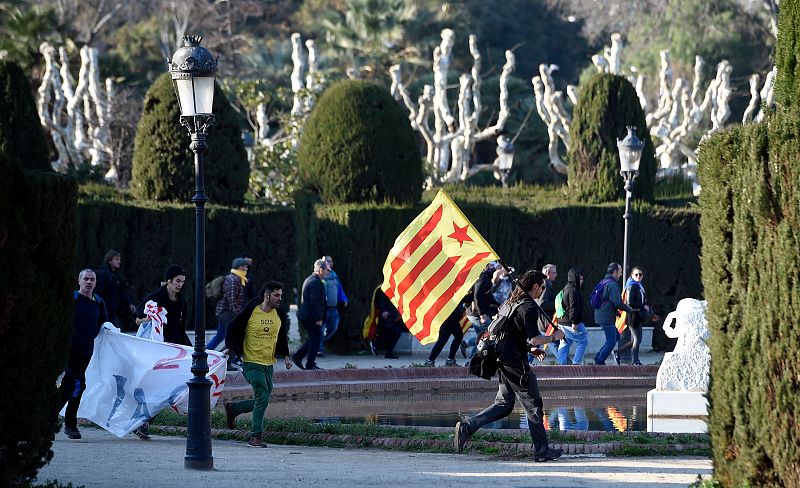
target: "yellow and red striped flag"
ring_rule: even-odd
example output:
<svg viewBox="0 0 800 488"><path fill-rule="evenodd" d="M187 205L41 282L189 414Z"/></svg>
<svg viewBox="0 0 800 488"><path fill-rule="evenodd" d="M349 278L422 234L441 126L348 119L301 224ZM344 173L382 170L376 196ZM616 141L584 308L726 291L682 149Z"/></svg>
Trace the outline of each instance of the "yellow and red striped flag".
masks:
<svg viewBox="0 0 800 488"><path fill-rule="evenodd" d="M429 344L437 340L440 327L470 289L488 263L499 259L494 251L444 191L440 190L430 205L417 216L397 238L384 264L382 289L401 314L406 326L422 344Z"/></svg>
<svg viewBox="0 0 800 488"><path fill-rule="evenodd" d="M615 321L615 325L617 329L620 334L624 331L627 326L627 313L624 311L619 311L619 316L618 314ZM627 288L621 295L622 304L626 302Z"/></svg>

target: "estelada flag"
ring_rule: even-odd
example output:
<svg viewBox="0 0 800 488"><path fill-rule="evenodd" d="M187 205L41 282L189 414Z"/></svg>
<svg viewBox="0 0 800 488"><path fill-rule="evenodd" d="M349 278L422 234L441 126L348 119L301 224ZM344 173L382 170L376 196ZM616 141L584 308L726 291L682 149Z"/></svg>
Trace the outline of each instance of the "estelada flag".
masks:
<svg viewBox="0 0 800 488"><path fill-rule="evenodd" d="M407 328L423 344L429 344L437 340L440 327L470 289L488 263L499 259L497 255L445 192L441 189L429 206L419 214L397 238L387 258L383 268L384 279L381 288L398 310Z"/></svg>
<svg viewBox="0 0 800 488"><path fill-rule="evenodd" d="M381 286L377 286L373 292L371 301L370 312L364 322L363 331L363 338L367 340L374 340L377 334L379 310L376 304L376 295Z"/></svg>
<svg viewBox="0 0 800 488"><path fill-rule="evenodd" d="M624 331L627 326L627 313L624 311L620 311L615 320L615 325L617 329L620 334ZM627 289L621 294L622 303L625 303L626 299Z"/></svg>

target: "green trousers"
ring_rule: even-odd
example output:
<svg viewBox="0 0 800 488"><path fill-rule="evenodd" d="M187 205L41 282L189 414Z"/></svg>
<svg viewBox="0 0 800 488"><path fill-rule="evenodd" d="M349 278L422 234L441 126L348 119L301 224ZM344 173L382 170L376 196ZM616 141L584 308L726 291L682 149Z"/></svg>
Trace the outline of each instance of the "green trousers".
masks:
<svg viewBox="0 0 800 488"><path fill-rule="evenodd" d="M233 403L233 411L235 415L252 412L252 421L251 434L261 434L263 429L263 421L273 387L273 365L266 366L254 363L247 362L243 362L243 373L245 378L251 385L254 391L254 399L241 401Z"/></svg>

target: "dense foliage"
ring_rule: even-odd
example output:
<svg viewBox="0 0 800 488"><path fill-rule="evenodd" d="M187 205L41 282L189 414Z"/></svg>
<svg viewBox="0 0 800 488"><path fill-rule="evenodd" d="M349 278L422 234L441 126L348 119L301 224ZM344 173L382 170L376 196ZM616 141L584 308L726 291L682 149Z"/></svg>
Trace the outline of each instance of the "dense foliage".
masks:
<svg viewBox="0 0 800 488"><path fill-rule="evenodd" d="M145 96L143 112L137 128L134 148L131 190L138 198L162 201L189 201L194 193L194 156L189 147L190 139L185 128L179 124L179 107L168 72L157 79ZM241 135L240 118L230 105L223 91L216 85L212 111L216 117L216 122L208 131L207 140L209 148L204 158L205 182L206 193L212 201L226 205L237 205L243 202L249 179L249 166Z"/></svg>
<svg viewBox="0 0 800 488"><path fill-rule="evenodd" d="M641 158L639 173L634 186L634 195L649 201L653 200L653 191L656 169L654 147L646 128L645 117L634 88L628 80L621 76L597 74L580 87L581 96L574 111L568 159L570 189L576 191L588 201L600 202L614 200L624 195L622 179L619 174L620 168L617 141L623 139L627 133L626 126L634 126L640 139L644 140L645 145Z"/></svg>
<svg viewBox="0 0 800 488"><path fill-rule="evenodd" d="M779 32L775 52L775 61L779 68L774 86L777 104L785 108L796 106L800 101L800 59L798 59L798 52L800 48L800 2L792 1L786 1L781 4L781 14L779 18Z"/></svg>
<svg viewBox="0 0 800 488"><path fill-rule="evenodd" d="M2 108L0 112L0 157L8 158L9 162L16 164L25 169L50 170L47 145L35 106L31 84L22 69L15 62L7 60L0 60L0 104Z"/></svg>
<svg viewBox="0 0 800 488"><path fill-rule="evenodd" d="M0 215L0 364L4 371L19 370L4 377L4 391L14 393L13 398L0 404L0 478L5 486L19 486L34 479L39 469L52 458L51 443L59 426L57 413L61 406L57 394L56 381L65 364L71 324L69 320L72 309L71 290L76 289L77 275L73 266L74 261L76 186L71 178L55 174L36 171L25 173L4 154L0 154Z"/></svg>
<svg viewBox="0 0 800 488"><path fill-rule="evenodd" d="M623 233L620 205L591 206L575 204L558 207L536 204L530 209L520 205L497 202L462 201L455 197L464 213L504 260L518 269L540 268L546 263L556 263L561 271L556 284L557 288L564 287L569 267L585 269L585 294L601 279L609 262L620 261ZM314 259L324 254L331 255L351 302L342 312L342 322L333 346L352 351L360 346L362 326L373 288L381 283L383 263L395 239L426 204L402 207L370 204L360 205L315 205L307 199L297 206L298 273L303 277L311 272ZM646 205L638 206L635 216L636 237L631 243L632 264L643 266L647 274L648 300L662 317L672 310L682 297L702 297L699 279L699 256L698 214L694 211L661 209ZM591 309L586 307L584 319L587 324L593 324ZM655 347L668 347L657 340Z"/></svg>
<svg viewBox="0 0 800 488"><path fill-rule="evenodd" d="M423 169L417 140L402 109L385 89L371 82L348 80L336 83L323 93L305 125L298 152L298 159L301 178L319 193L323 201L330 203L340 203L370 201L415 202L421 197L423 182Z"/></svg>

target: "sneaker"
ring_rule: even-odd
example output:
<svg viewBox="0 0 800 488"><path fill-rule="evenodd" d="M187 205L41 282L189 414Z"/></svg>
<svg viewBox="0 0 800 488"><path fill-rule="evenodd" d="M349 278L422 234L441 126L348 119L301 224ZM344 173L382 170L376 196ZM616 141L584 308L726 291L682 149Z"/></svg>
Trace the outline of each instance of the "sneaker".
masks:
<svg viewBox="0 0 800 488"><path fill-rule="evenodd" d="M247 442L247 446L249 447L260 448L266 448L267 446L263 441L261 437L261 434L252 434Z"/></svg>
<svg viewBox="0 0 800 488"><path fill-rule="evenodd" d="M459 347L460 349L460 351L464 359L467 359L467 352L466 354L467 349L467 345L465 341L462 341Z"/></svg>
<svg viewBox="0 0 800 488"><path fill-rule="evenodd" d="M460 421L455 424L454 441L454 447L457 453L462 453L464 447L466 443L470 438L470 434L467 432L467 428Z"/></svg>
<svg viewBox="0 0 800 488"><path fill-rule="evenodd" d="M452 367L459 366L459 364L454 360L456 359L447 359L445 365L445 366Z"/></svg>
<svg viewBox="0 0 800 488"><path fill-rule="evenodd" d="M146 422L132 432L138 437L143 440L150 440L149 431L149 422Z"/></svg>
<svg viewBox="0 0 800 488"><path fill-rule="evenodd" d="M393 353L386 353L385 356L386 359L399 359L399 356Z"/></svg>
<svg viewBox="0 0 800 488"><path fill-rule="evenodd" d="M226 424L229 429L236 429L236 415L233 410L233 402L225 402L224 407L226 418Z"/></svg>
<svg viewBox="0 0 800 488"><path fill-rule="evenodd" d="M554 460L559 458L563 453L563 449L558 449L548 448L545 452L540 454L536 454L535 459L536 462L544 462Z"/></svg>
<svg viewBox="0 0 800 488"><path fill-rule="evenodd" d="M636 361L631 364L633 365L641 365L643 364L639 361Z"/></svg>
<svg viewBox="0 0 800 488"><path fill-rule="evenodd" d="M619 354L615 351L613 351L612 354L614 360L617 365L621 365L620 360Z"/></svg>
<svg viewBox="0 0 800 488"><path fill-rule="evenodd" d="M323 368L319 367L319 366L315 364L313 365L304 369L308 370L323 370Z"/></svg>
<svg viewBox="0 0 800 488"><path fill-rule="evenodd" d="M63 430L64 430L65 435L70 439L81 439L82 437L77 427L73 427L65 425Z"/></svg>
<svg viewBox="0 0 800 488"><path fill-rule="evenodd" d="M371 352L373 356L376 356L376 347L374 341L369 341L369 347Z"/></svg>
<svg viewBox="0 0 800 488"><path fill-rule="evenodd" d="M424 367L435 367L435 360L433 360L427 359L424 364Z"/></svg>
<svg viewBox="0 0 800 488"><path fill-rule="evenodd" d="M320 351L317 356L318 357L325 357L325 356L324 352Z"/></svg>
<svg viewBox="0 0 800 488"><path fill-rule="evenodd" d="M291 357L292 362L300 369L302 370L307 369L303 366L302 359L303 358L301 358L295 354L291 355Z"/></svg>

